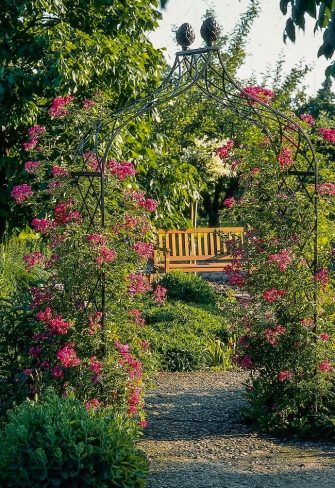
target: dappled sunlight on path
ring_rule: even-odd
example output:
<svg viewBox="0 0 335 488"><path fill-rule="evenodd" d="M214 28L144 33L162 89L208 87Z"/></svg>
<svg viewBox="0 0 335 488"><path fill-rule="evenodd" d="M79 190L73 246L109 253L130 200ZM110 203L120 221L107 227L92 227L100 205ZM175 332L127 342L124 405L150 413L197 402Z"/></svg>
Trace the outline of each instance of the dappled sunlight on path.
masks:
<svg viewBox="0 0 335 488"><path fill-rule="evenodd" d="M147 488L238 488L242 487L263 488L281 487L296 488L335 488L335 444L326 444L279 440L268 436L263 436L256 433L242 422L239 411L244 402L242 385L246 375L239 373L198 373L162 373L159 378L157 389L148 396L147 403L150 424L141 445L149 457L152 466Z"/></svg>

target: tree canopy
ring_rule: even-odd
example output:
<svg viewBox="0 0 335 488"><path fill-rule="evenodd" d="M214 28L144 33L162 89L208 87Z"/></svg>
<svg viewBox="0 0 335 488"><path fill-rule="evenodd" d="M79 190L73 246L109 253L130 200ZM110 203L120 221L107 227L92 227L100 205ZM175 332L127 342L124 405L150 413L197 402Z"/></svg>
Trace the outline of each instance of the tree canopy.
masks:
<svg viewBox="0 0 335 488"><path fill-rule="evenodd" d="M328 59L332 58L335 50L335 3L331 0L309 0L305 1L297 0L280 0L280 9L285 16L288 12L290 6L290 16L286 23L284 34L284 42L288 38L293 42L295 42L296 36L296 29L297 27L305 31L305 17L310 16L316 20L315 27L315 31L319 29L324 31L323 42L318 51L318 56L324 56ZM327 68L326 74L329 75L335 76L335 65L333 64Z"/></svg>
<svg viewBox="0 0 335 488"><path fill-rule="evenodd" d="M100 92L110 99L112 107L122 106L128 100L137 97L158 83L163 60L161 55L148 40L147 33L155 29L160 15L157 9L158 1L137 0L130 3L124 0L41 0L4 0L1 5L0 32L0 102L2 107L0 115L0 142L1 218L8 217L8 181L16 175L23 157L21 149L22 137L28 127L38 120L43 123L43 114L54 96L74 95L80 99L88 98Z"/></svg>

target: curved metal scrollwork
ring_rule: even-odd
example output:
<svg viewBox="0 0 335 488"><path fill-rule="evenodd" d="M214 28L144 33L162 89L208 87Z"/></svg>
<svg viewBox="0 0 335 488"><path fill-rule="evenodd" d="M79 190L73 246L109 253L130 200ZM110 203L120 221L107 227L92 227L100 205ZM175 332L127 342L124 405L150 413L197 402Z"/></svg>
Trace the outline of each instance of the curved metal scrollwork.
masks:
<svg viewBox="0 0 335 488"><path fill-rule="evenodd" d="M278 156L283 147L289 145L292 149L293 166L287 171L280 173L279 190L288 194L299 192L304 195L306 204L306 216L302 210L301 216L308 234L314 236L314 256L311 265L313 273L317 268L317 199L318 177L317 161L311 141L301 126L266 103L243 89L230 75L217 47L210 45L204 48L190 50L186 49L176 53L175 63L161 86L147 96L132 103L118 111L101 118L84 137L78 146L77 155L82 158L82 171L73 173L74 182L78 187L82 197L82 210L86 215L88 230L96 226L104 227L104 196L106 180L105 169L107 160L113 156L113 143L123 129L135 119L172 100L194 87L201 91L203 95L214 101L223 109L229 109L233 114L258 127L265 135L273 152ZM98 276L97 285L88 299L98 308L103 310L105 303L103 277ZM84 154L93 153L99 162L98 171L88 171ZM92 199L93 204L87 205L87 198ZM100 293L101 299L97 301L95 296ZM310 219L312 205L314 218ZM86 182L83 190L82 181ZM108 132L108 139L104 137Z"/></svg>

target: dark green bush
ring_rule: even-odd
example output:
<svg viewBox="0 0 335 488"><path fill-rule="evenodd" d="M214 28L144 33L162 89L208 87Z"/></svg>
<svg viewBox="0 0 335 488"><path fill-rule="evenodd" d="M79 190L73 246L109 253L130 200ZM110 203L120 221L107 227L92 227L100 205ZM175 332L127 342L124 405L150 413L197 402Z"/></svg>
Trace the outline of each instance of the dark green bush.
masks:
<svg viewBox="0 0 335 488"><path fill-rule="evenodd" d="M26 293L22 292L17 294L17 300L11 301L0 297L0 418L4 415L8 408L11 408L15 403L19 403L25 399L29 394L29 385L28 376L21 372L26 368L24 351L28 348L31 341L30 317L32 313L29 309L29 301Z"/></svg>
<svg viewBox="0 0 335 488"><path fill-rule="evenodd" d="M53 390L48 390L46 396L39 402L24 401L16 410L8 412L8 422L2 430L0 440L0 487L35 488L56 486L74 488L95 487L99 488L112 487L134 488L132 487L144 487L147 470L147 462L144 455L134 446L135 424L127 418L117 417L109 410L88 412L80 402L73 398L59 398Z"/></svg>
<svg viewBox="0 0 335 488"><path fill-rule="evenodd" d="M170 371L189 371L204 368L206 365L206 357L204 353L210 342L217 338L226 341L228 337L228 327L224 318L217 313L212 313L197 306L176 301L170 303L168 302L160 308L150 308L144 311L144 315L147 325L143 332L150 343L152 351L158 355L160 364L162 369Z"/></svg>
<svg viewBox="0 0 335 488"><path fill-rule="evenodd" d="M177 299L185 302L197 304L212 305L216 305L216 295L213 289L204 279L197 275L192 274L179 271L174 271L167 274L161 279L160 284L168 289L167 294L168 299Z"/></svg>
<svg viewBox="0 0 335 488"><path fill-rule="evenodd" d="M175 334L177 332L174 328L171 334L164 336L164 340L157 340L155 347L160 356L161 368L164 370L173 372L180 371L190 371L203 369L205 366L205 359L203 352L205 345L205 341L193 334L179 334L178 338ZM158 338L160 334L156 336Z"/></svg>

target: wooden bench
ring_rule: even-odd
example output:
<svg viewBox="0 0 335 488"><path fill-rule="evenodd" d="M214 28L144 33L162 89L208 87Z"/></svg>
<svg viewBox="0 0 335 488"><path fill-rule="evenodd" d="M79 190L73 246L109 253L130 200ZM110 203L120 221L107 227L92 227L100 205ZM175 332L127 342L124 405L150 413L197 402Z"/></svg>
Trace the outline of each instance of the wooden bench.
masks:
<svg viewBox="0 0 335 488"><path fill-rule="evenodd" d="M196 228L183 231L179 230L171 230L169 231L159 230L157 248L155 252L154 267L156 272L168 272L175 269L181 270L187 272L220 272L224 267L232 262L232 256L228 253L226 243L227 239L237 238L243 242L244 232L244 227L220 227L216 228Z"/></svg>

